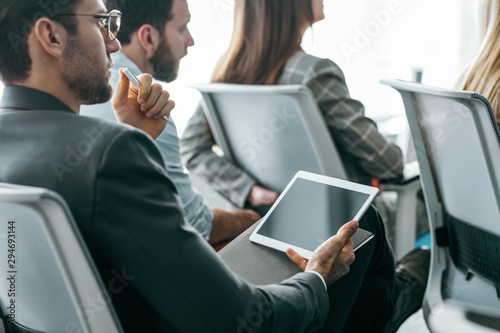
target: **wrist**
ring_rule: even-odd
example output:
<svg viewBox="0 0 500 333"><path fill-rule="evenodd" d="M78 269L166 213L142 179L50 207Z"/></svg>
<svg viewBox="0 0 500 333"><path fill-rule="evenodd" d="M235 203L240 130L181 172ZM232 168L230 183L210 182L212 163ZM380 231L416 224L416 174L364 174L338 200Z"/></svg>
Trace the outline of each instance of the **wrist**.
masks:
<svg viewBox="0 0 500 333"><path fill-rule="evenodd" d="M312 273L318 276L321 280L325 288L326 291L327 289L327 285L325 279L320 273L313 270L308 270L310 271L306 271L306 273Z"/></svg>

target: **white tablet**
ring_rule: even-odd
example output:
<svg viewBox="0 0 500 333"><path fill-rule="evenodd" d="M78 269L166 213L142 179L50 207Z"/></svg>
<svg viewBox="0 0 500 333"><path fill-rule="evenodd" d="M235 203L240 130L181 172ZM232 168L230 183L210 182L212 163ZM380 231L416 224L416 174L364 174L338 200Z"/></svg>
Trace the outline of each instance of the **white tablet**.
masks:
<svg viewBox="0 0 500 333"><path fill-rule="evenodd" d="M342 225L352 220L359 221L379 192L377 188L307 172L299 171L290 182L266 215L262 218L259 224L250 237L250 241L283 251L290 247L305 258L310 258L317 247L337 232ZM353 245L356 250L374 237L372 233L362 229L362 223L353 237Z"/></svg>

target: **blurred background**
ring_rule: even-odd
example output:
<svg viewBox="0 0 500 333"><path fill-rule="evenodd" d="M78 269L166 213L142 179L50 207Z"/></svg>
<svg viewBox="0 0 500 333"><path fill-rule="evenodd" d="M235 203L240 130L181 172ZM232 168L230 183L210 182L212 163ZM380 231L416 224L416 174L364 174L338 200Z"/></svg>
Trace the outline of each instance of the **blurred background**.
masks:
<svg viewBox="0 0 500 333"><path fill-rule="evenodd" d="M331 59L343 69L352 98L362 101L366 108L366 115L377 121L380 131L407 151L408 134L402 101L399 94L394 90L379 83L381 78L392 79L414 80L416 73L422 73L422 82L429 85L451 88L464 69L473 59L479 47L478 16L479 2L469 0L356 0L342 1L324 0L326 18L307 31L303 41L303 49L312 55ZM209 82L215 64L229 44L233 23L234 0L188 0L192 18L189 27L196 44L188 50L188 54L181 62L178 80L164 85L177 105L172 112L180 137L200 98L200 94L189 85ZM213 205L229 209L231 205L214 192L209 186L193 179L195 185ZM428 332L420 311L407 321L398 332ZM0 82L0 95L4 88ZM409 161L412 156L406 156Z"/></svg>
<svg viewBox="0 0 500 333"><path fill-rule="evenodd" d="M326 18L307 31L303 44L304 50L310 54L331 59L343 69L352 98L362 101L366 107L366 114L378 122L381 132L397 141L399 136L405 129L403 105L397 92L378 83L381 78L411 80L413 72L422 72L422 83L451 88L458 77L477 52L479 45L479 36L477 22L479 4L475 1L465 0L358 0L342 1L324 0ZM166 85L176 103L172 116L181 135L200 98L200 94L188 85L209 82L215 63L228 46L232 31L234 0L188 0L192 18L189 28L196 44L188 50L188 54L181 62L179 79ZM4 87L0 84L0 95Z"/></svg>
<svg viewBox="0 0 500 333"><path fill-rule="evenodd" d="M310 54L331 59L343 69L352 98L362 101L366 107L366 114L378 122L381 131L388 136L396 135L404 130L405 122L403 107L399 93L379 84L380 78L412 80L412 71L422 71L422 83L451 88L462 71L474 57L479 47L479 37L477 22L479 2L467 0L358 0L342 1L324 0L326 18L308 30L303 41L303 49ZM233 12L234 0L188 0L192 17L189 27L196 44L188 50L188 55L182 60L178 79L167 86L177 106L173 113L180 136L201 96L188 85L209 82L214 65L229 44L233 23Z"/></svg>

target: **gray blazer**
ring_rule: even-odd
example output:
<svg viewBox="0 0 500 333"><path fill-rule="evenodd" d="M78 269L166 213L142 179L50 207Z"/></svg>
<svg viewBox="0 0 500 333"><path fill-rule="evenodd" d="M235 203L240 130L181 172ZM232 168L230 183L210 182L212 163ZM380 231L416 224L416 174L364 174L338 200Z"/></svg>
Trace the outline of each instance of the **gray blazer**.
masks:
<svg viewBox="0 0 500 333"><path fill-rule="evenodd" d="M161 154L153 141L140 130L99 119L79 116L50 95L32 89L17 87L5 87L0 108L0 181L42 187L56 191L68 202L103 279L112 297L113 303L126 332L232 332L251 329L255 332L290 332L309 331L321 326L327 314L329 301L322 280L314 274L300 273L280 284L256 287L244 281L229 270L207 243L184 219L180 201L173 184L166 173Z"/></svg>

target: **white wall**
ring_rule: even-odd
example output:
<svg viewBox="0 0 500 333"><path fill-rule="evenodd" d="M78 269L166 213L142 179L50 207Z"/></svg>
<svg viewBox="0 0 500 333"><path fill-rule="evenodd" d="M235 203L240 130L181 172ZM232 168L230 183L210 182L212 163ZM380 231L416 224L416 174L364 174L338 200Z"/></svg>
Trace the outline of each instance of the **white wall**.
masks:
<svg viewBox="0 0 500 333"><path fill-rule="evenodd" d="M424 67L423 83L450 88L464 66L473 58L478 47L476 20L478 5L476 1L464 0L362 0L339 1L324 0L326 19L314 25L313 29L307 32L302 46L305 50L314 55L330 58L343 68L352 96L364 102L368 116L381 120L385 118L403 114L403 108L398 95L390 89L377 83L382 78L411 79L411 68L415 66ZM181 61L180 76L176 81L166 85L177 105L172 115L181 134L199 99L199 94L187 85L196 83L209 82L214 65L229 43L233 22L233 0L189 0L192 19L189 27L195 40L195 45L188 50L189 54Z"/></svg>
<svg viewBox="0 0 500 333"><path fill-rule="evenodd" d="M365 104L367 115L380 120L397 115L403 115L403 106L396 92L378 83L381 78L411 79L412 67L423 67L423 83L451 88L465 65L474 57L478 47L478 36L476 22L478 5L476 1L463 0L360 0L340 1L324 0L326 19L316 24L307 32L302 47L311 54L332 59L343 69L352 95ZM192 17L190 28L196 43L186 58L182 61L179 80L166 86L171 89L173 98L177 100L177 107L173 115L181 133L199 98L198 94L185 86L193 83L208 82L214 65L229 43L232 26L232 12L233 0L189 0Z"/></svg>
<svg viewBox="0 0 500 333"><path fill-rule="evenodd" d="M310 47L306 42L306 49L314 54L333 59L344 71L352 96L363 101L367 108L367 114L375 118L381 118L387 114L402 114L402 105L392 99L399 96L390 89L377 83L382 78L411 79L412 67L423 67L423 83L447 87L451 87L462 68L473 56L477 49L477 34L474 20L476 3L468 0L433 0L394 0L380 1L352 0L348 2L339 2L325 1L325 10L327 18L313 27L313 43Z"/></svg>

